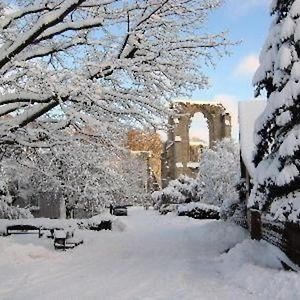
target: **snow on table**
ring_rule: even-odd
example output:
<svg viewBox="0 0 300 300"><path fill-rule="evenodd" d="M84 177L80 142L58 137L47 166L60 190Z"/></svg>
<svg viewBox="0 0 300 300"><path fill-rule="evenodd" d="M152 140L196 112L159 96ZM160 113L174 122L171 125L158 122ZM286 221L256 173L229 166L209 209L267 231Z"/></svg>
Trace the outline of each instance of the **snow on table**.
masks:
<svg viewBox="0 0 300 300"><path fill-rule="evenodd" d="M58 253L45 247L42 239L25 236L14 236L0 238L0 299L44 299L73 299L138 300L149 299L153 300L214 299L300 299L299 274L282 271L278 258L281 254L271 246L265 243L250 240L246 231L235 225L218 221L205 220L201 221L172 215L162 216L153 210L129 209L129 216L124 219L126 230L122 232L107 231L95 232L83 230L78 232L85 240L84 244L72 250Z"/></svg>

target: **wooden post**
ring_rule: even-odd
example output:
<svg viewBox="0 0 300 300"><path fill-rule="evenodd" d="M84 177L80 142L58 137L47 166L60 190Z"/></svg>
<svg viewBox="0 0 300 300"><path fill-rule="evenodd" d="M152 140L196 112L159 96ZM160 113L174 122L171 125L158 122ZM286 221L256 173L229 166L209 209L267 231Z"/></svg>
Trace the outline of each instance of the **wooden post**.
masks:
<svg viewBox="0 0 300 300"><path fill-rule="evenodd" d="M261 238L261 215L260 211L252 209L250 210L251 226L250 231L251 235L251 239L260 240Z"/></svg>

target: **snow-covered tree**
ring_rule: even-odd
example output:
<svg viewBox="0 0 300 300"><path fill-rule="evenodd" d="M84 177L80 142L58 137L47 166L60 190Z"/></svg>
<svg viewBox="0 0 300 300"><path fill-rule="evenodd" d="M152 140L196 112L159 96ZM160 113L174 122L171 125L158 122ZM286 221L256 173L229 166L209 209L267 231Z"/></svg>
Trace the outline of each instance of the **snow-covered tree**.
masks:
<svg viewBox="0 0 300 300"><path fill-rule="evenodd" d="M25 208L21 208L13 206L14 197L11 193L11 179L9 175L5 171L1 163L0 165L0 215L0 219L10 219L27 218L31 218L33 217L29 210Z"/></svg>
<svg viewBox="0 0 300 300"><path fill-rule="evenodd" d="M142 204L150 199L145 187L147 180L147 162L131 152L122 150L118 152L109 150L106 146L96 144L80 142L54 146L50 149L43 149L27 148L1 161L1 188L3 196L0 201L10 204L21 203L25 207L39 206L39 201L50 201L65 202L67 215L72 215L72 211L77 208L83 209L92 215L100 211L111 203L134 204Z"/></svg>
<svg viewBox="0 0 300 300"><path fill-rule="evenodd" d="M279 211L288 218L290 214L299 219L299 203L300 177L299 173L300 167L300 91L299 87L300 71L300 0L274 0L271 6L271 12L274 18L266 41L260 56L260 65L254 77L257 95L264 89L267 93L268 100L266 109L256 122L255 137L256 149L254 159L256 170L256 175L254 179L254 188L251 194L250 205L263 210L268 210L272 204L271 209L275 214Z"/></svg>
<svg viewBox="0 0 300 300"><path fill-rule="evenodd" d="M60 140L62 136L56 131L70 127L80 132L90 123L98 130L92 134L100 136L102 140L109 142L113 130L130 121L151 124L156 124L165 109L165 102L195 88L201 88L207 84L207 77L202 73L201 64L212 62L214 54L224 54L223 46L229 45L223 33L213 34L206 31L203 25L209 13L220 4L221 0L152 0L146 1L126 0L2 0L0 7L0 143L9 143L34 144L39 141Z"/></svg>
<svg viewBox="0 0 300 300"><path fill-rule="evenodd" d="M198 184L201 185L201 198L204 203L211 204L221 207L221 218L227 218L233 215L239 203L239 199L237 189L237 185L240 180L239 149L238 145L229 139L224 139L220 141L217 141L212 149L204 149L201 155L198 177Z"/></svg>
<svg viewBox="0 0 300 300"><path fill-rule="evenodd" d="M115 200L114 202L122 204L149 205L150 203L150 196L151 190L148 190L149 186L148 188L150 178L148 152L136 151L130 151L124 153L121 157L117 171L122 179L121 198Z"/></svg>

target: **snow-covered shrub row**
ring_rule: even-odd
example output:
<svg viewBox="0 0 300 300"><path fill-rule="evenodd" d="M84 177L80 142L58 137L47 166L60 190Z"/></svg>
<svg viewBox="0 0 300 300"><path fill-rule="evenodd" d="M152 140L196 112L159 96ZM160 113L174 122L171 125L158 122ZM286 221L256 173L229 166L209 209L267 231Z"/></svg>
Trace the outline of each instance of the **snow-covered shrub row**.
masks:
<svg viewBox="0 0 300 300"><path fill-rule="evenodd" d="M271 212L277 219L295 221L300 220L299 198L298 194L300 189L300 90L299 82L300 78L300 0L273 0L271 11L274 17L269 33L260 55L260 65L253 80L258 96L265 89L268 99L266 108L255 124L255 141L256 147L254 155L255 172L254 185L250 198L249 206L257 208L263 211L268 211L271 207Z"/></svg>
<svg viewBox="0 0 300 300"><path fill-rule="evenodd" d="M191 202L187 204L181 204L177 206L177 215L180 216L186 216L191 217L197 219L219 219L220 217L220 208L214 205L204 204L206 203L193 202Z"/></svg>
<svg viewBox="0 0 300 300"><path fill-rule="evenodd" d="M163 205L166 204L173 204L184 203L192 201L200 201L200 196L199 183L194 179L190 178L186 176L180 176L178 179L170 181L169 185L161 191L156 191L152 193L152 198L155 204L153 208L158 209Z"/></svg>

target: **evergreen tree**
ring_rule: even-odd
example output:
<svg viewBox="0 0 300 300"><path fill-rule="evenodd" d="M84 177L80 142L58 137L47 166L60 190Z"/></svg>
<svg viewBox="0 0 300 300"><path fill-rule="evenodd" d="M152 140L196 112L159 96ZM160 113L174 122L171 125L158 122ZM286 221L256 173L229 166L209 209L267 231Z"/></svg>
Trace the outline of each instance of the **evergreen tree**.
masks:
<svg viewBox="0 0 300 300"><path fill-rule="evenodd" d="M262 90L266 90L268 100L266 109L256 122L255 135L256 150L254 154L254 163L256 167L256 175L254 179L254 188L251 193L250 204L262 210L267 210L273 202L280 203L281 208L287 206L288 199L290 211L295 209L297 194L300 188L300 85L300 0L274 0L271 6L271 12L274 17L268 36L260 56L260 65L254 77L254 84L256 88L256 96L260 95Z"/></svg>

